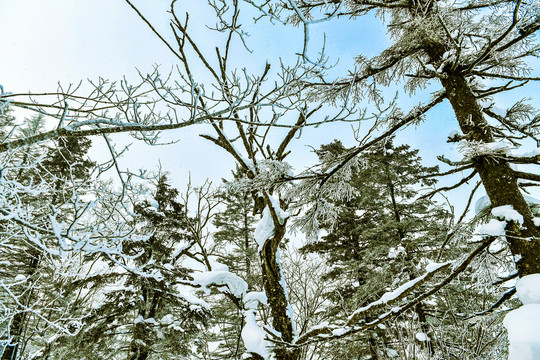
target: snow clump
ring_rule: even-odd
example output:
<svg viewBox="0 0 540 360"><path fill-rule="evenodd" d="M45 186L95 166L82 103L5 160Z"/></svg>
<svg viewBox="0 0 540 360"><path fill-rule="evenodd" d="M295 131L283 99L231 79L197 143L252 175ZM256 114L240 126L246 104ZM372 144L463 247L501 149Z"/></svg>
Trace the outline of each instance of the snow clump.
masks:
<svg viewBox="0 0 540 360"><path fill-rule="evenodd" d="M523 216L513 209L512 205L504 205L493 208L491 212L494 217L505 219L503 220L491 219L488 223L482 226L479 232L480 235L495 236L505 236L505 228L508 221L512 221L520 225L523 225Z"/></svg>
<svg viewBox="0 0 540 360"><path fill-rule="evenodd" d="M249 310L244 312L245 324L242 330L241 335L245 348L248 353L254 353L259 355L266 360L270 358L271 354L270 350L271 344L268 340L265 339L266 333L256 322L255 313Z"/></svg>
<svg viewBox="0 0 540 360"><path fill-rule="evenodd" d="M26 276L22 274L18 274L15 278L14 281L19 282L23 282L27 280Z"/></svg>
<svg viewBox="0 0 540 360"><path fill-rule="evenodd" d="M168 314L164 316L163 317L160 321L161 324L165 325L169 325L174 323L174 318L172 314Z"/></svg>
<svg viewBox="0 0 540 360"><path fill-rule="evenodd" d="M259 303L263 305L268 305L266 293L262 292L250 292L246 294L245 295L243 299L244 303L244 306L246 309L255 310L257 309Z"/></svg>
<svg viewBox="0 0 540 360"><path fill-rule="evenodd" d="M492 206L491 202L488 196L486 195L478 199L475 205L475 213L478 214ZM535 209L540 208L540 200L537 199L533 197L527 195L523 195L524 198L527 203L534 213L535 213Z"/></svg>
<svg viewBox="0 0 540 360"><path fill-rule="evenodd" d="M540 274L532 274L519 279L516 285L517 295L519 299L523 302L523 306L508 313L503 322L508 332L509 348L509 360L536 360L540 358Z"/></svg>
<svg viewBox="0 0 540 360"><path fill-rule="evenodd" d="M391 247L389 250L388 258L393 259L397 258L400 254L406 254L406 251L404 247L402 246L398 246L398 248Z"/></svg>
<svg viewBox="0 0 540 360"><path fill-rule="evenodd" d="M266 241L274 235L275 231L273 220L270 211L267 206L263 211L262 217L256 226L255 230L254 237L258 245L258 251L261 251Z"/></svg>
<svg viewBox="0 0 540 360"><path fill-rule="evenodd" d="M505 232L506 222L495 219L491 219L490 222L482 226L479 232L480 235L495 236L501 236L505 235Z"/></svg>
<svg viewBox="0 0 540 360"><path fill-rule="evenodd" d="M258 245L258 251L261 251L266 241L274 235L275 231L273 220L270 209L267 205L263 211L262 217L256 226L254 236L256 241ZM270 197L271 205L277 217L280 224L283 225L285 221L290 215L280 207L279 200L272 197Z"/></svg>
<svg viewBox="0 0 540 360"><path fill-rule="evenodd" d="M492 215L498 218L503 218L507 221L515 221L513 222L520 224L518 225L523 225L523 216L513 209L512 205L503 205L505 206L500 206L492 209Z"/></svg>
<svg viewBox="0 0 540 360"><path fill-rule="evenodd" d="M540 304L540 274L534 274L525 276L517 281L516 286L517 295L520 300L523 304Z"/></svg>
<svg viewBox="0 0 540 360"><path fill-rule="evenodd" d="M226 271L209 271L207 272L197 273L193 274L193 284L200 286L208 292L209 292L208 286L213 285L223 285L227 286L228 290L226 290L237 298L242 298L246 293L248 289L248 286L246 282L238 276L230 272Z"/></svg>

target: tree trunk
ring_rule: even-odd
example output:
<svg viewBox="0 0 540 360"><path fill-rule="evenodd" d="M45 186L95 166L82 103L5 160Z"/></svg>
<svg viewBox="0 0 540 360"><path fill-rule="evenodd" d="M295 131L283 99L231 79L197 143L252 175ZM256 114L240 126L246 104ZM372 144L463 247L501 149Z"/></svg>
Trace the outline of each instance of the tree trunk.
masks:
<svg viewBox="0 0 540 360"><path fill-rule="evenodd" d="M415 311L418 316L418 319L422 332L426 334L428 338L426 341L426 345L428 349L429 356L435 356L435 351L433 343L433 334L427 322L427 320L423 302L419 302L415 307Z"/></svg>
<svg viewBox="0 0 540 360"><path fill-rule="evenodd" d="M151 344L148 344L151 340L149 336L144 322L141 322L134 325L134 327L128 360L145 360L149 357ZM153 291L147 288L144 284L141 291L147 296L144 296L145 301L138 313L143 319L150 318L154 318L156 313L157 307L161 297L160 293L155 290ZM148 299L149 301L151 296L151 300L148 312L147 311Z"/></svg>
<svg viewBox="0 0 540 360"><path fill-rule="evenodd" d="M23 330L27 321L27 312L20 312L15 314L11 323L10 324L10 337L9 344L5 347L0 360L13 360L17 359L23 333ZM39 253L33 252L31 254L30 262L28 265L29 273L29 277L33 276L37 272L40 262L41 257ZM31 289L23 303L24 306L28 306L31 302L33 298L33 289Z"/></svg>
<svg viewBox="0 0 540 360"><path fill-rule="evenodd" d="M132 344L131 347L130 355L129 360L145 360L148 358L148 354L147 343L146 345L138 344Z"/></svg>
<svg viewBox="0 0 540 360"><path fill-rule="evenodd" d="M398 224L401 223L401 218L399 210L395 196L395 187L393 182L392 182L389 164L387 161L384 161L385 168L385 172L387 184L389 191L394 215L394 219ZM404 241L405 236L404 232L400 225L397 231L400 241Z"/></svg>
<svg viewBox="0 0 540 360"><path fill-rule="evenodd" d="M250 242L249 220L248 216L249 216L248 210L245 206L243 209L243 227L245 260L246 264L246 279L250 280L251 276L251 267L250 250L250 246L249 242ZM246 193L244 193L243 203L247 205L248 198Z"/></svg>
<svg viewBox="0 0 540 360"><path fill-rule="evenodd" d="M507 238L513 255L521 255L521 260L517 261L517 268L520 276L535 273L540 273L540 230L534 225L532 213L518 186L516 177L508 162L503 157L479 156L475 159L474 167L480 177L493 206L510 205L524 217L524 223L522 229L515 223L507 227ZM448 79L440 79L444 87L461 129L464 134L468 139L485 143L493 141L490 127L483 116L481 108L478 104L474 94L463 74L449 74Z"/></svg>
<svg viewBox="0 0 540 360"><path fill-rule="evenodd" d="M23 318L24 320L24 313L19 313L15 314L10 325L10 336L9 343L5 347L2 354L1 360L15 360L17 357L19 347L20 337L22 329L24 323Z"/></svg>
<svg viewBox="0 0 540 360"><path fill-rule="evenodd" d="M374 332L370 331L369 330L368 341L370 356L370 358L374 360L379 360L381 359L379 350L379 346L374 336Z"/></svg>
<svg viewBox="0 0 540 360"><path fill-rule="evenodd" d="M278 247L284 236L286 231L286 225L275 224L275 232L272 238L267 240L261 252L263 283L265 291L271 311L273 328L281 333L281 340L287 343L292 343L294 339L293 321L289 315L289 305L285 289L283 286L284 281L281 275L281 269L278 258ZM295 360L300 358L300 349L290 349L282 345L276 345L274 349L277 360Z"/></svg>
<svg viewBox="0 0 540 360"><path fill-rule="evenodd" d="M424 305L421 300L414 308L417 315L422 332L426 334L428 337L427 345L430 357L431 356L435 355L435 350L431 340L433 335L428 325L424 309ZM401 223L401 216L395 195L395 186L391 179L389 165L385 160L385 166L387 181L393 209L394 219L398 224ZM410 254L411 249L407 248L406 254L407 269L409 272L409 280L412 280L421 274L418 274ZM397 231L401 243L405 238L405 233L400 226Z"/></svg>
<svg viewBox="0 0 540 360"><path fill-rule="evenodd" d="M506 230L506 237L513 255L522 257L516 263L519 276L535 273L540 273L540 230L534 225L532 213L518 186L516 177L507 160L502 156L481 155L474 158L474 168L480 176L483 185L494 207L505 205L510 205L524 217L524 223L522 229L516 224L510 224ZM482 143L494 142L491 128L483 115L482 109L478 102L474 92L464 74L462 69L458 66L455 70L450 70L440 81L454 112L461 130L467 140ZM433 64L440 63L444 53L449 49L442 43L437 41L434 37L424 39L423 47ZM443 32L439 38L443 39L447 37Z"/></svg>

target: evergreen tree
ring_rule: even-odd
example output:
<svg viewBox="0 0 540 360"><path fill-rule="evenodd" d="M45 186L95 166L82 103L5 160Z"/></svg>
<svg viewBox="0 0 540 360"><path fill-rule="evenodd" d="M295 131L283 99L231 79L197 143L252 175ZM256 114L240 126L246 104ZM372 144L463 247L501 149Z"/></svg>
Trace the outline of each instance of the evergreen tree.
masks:
<svg viewBox="0 0 540 360"><path fill-rule="evenodd" d="M1 335L3 339L1 359L6 360L16 359L21 345L25 342L23 334L26 322L31 315L20 306L27 307L34 294L38 275L36 276L41 251L33 246L28 242L24 233L20 227L7 220L2 219L2 247L0 247L1 258L5 260L1 263L0 270L1 278L17 284L3 291L9 290L12 294L3 293L4 314ZM29 186L36 174L32 169L32 165L35 155L40 151L34 148L17 151L2 159L3 170L1 174L3 183L8 184L4 190L5 193L10 190L16 193L15 187L19 184ZM13 212L15 208L22 205L31 212L38 206L39 196L23 193L17 194L18 200L4 206ZM11 132L15 120L8 107L2 113L1 119L2 125L0 132L3 138L7 138ZM43 123L43 116L37 116L26 120L25 124L17 131L25 135L32 135ZM35 213L29 213L28 217L34 217ZM22 281L14 281L18 277Z"/></svg>
<svg viewBox="0 0 540 360"><path fill-rule="evenodd" d="M428 198L419 198L420 186L432 186L435 181L428 176L437 172L437 168L422 166L417 150L411 150L408 145L395 146L390 138L384 145L365 153L360 166L354 167L351 185L356 192L350 199L330 200L338 209L337 221L333 224L322 224L328 233L319 241L303 247L303 252L315 252L321 254L333 269L324 276L329 279L344 278L349 279L348 285L329 295L333 302L332 313L346 315L358 308L378 299L387 289L381 289L381 284L396 284L408 281L421 274L416 267L424 258L435 260L440 245L447 236L449 213ZM381 358L384 344L389 345L384 333L379 330L370 333L364 341L353 343L357 353L374 358ZM347 153L347 149L338 141L320 147L317 154L324 167L329 167ZM416 315L421 328L420 332L429 333L423 303L416 306ZM348 358L345 353L334 358ZM429 352L434 351L428 341ZM342 350L350 353L350 346Z"/></svg>
<svg viewBox="0 0 540 360"><path fill-rule="evenodd" d="M191 220L182 205L175 200L179 192L170 186L166 175L160 175L152 199L136 203L134 207L135 218L133 224L136 231L129 242L123 244L123 253L128 255L128 260L113 261L105 259L108 270L104 273L82 280L79 285L88 288L98 288L98 296L94 298L90 315L85 318L83 327L74 338L67 338L56 350L55 358L89 359L94 358L125 358L129 360L168 359L179 357L187 357L191 351L190 345L198 333L198 328L205 324L208 314L204 304L194 304L181 284L188 281L189 270L181 265L184 253L191 246L192 242L186 228Z"/></svg>
<svg viewBox="0 0 540 360"><path fill-rule="evenodd" d="M42 305L48 307L51 317L57 319L65 315L73 305L66 301L67 291L74 290L62 274L71 272L66 267L66 262L61 260L60 254L48 253L29 239L30 234L12 223L6 224L3 228L7 246L1 248L2 257L7 260L0 269L3 278L14 281L18 275L21 280L19 285L13 287L13 293L18 303L11 303L12 314L5 329L6 345L2 353L2 360L11 360L19 358L21 353L39 343L39 337L46 333L47 324L43 324L38 332L37 324L42 320L27 308L38 308ZM56 221L68 220L73 217L73 207L68 203L76 190L79 196L83 194L83 188L87 181L94 163L85 157L90 145L90 140L82 138L65 139L60 138L55 146L47 147L30 147L14 154L11 160L13 170L3 176L10 182L30 186L40 182L42 190L36 194L25 193L18 196L18 205L25 208L27 217L44 229L50 229L52 225L49 216L51 207L55 209ZM42 114L26 120L26 124L19 130L25 137L34 134L43 127L44 119ZM53 237L41 236L42 243L51 249L58 248L57 239ZM64 264L64 272L59 269L60 264ZM45 152L47 157L39 156Z"/></svg>
<svg viewBox="0 0 540 360"><path fill-rule="evenodd" d="M213 224L216 228L213 237L216 247L216 256L219 262L227 266L231 272L237 275L246 281L250 291L261 291L258 248L253 236L255 225L258 220L254 214L253 198L251 192L244 188L235 185L243 181L241 172L238 168L233 174L234 178L232 182L224 181L224 185L217 194L217 198L224 206L223 211L216 213L213 220ZM220 330L208 336L208 340L218 344L217 348L211 353L214 359L240 359L244 352L241 342L241 333L244 323L242 312L230 301L219 301L212 305L212 317L211 324Z"/></svg>
<svg viewBox="0 0 540 360"><path fill-rule="evenodd" d="M224 211L216 213L214 217L213 224L217 229L213 236L219 252L220 262L228 266L230 270L245 279L248 284L255 286L257 275L258 262L257 257L257 245L253 238L253 234L255 225L258 220L254 215L252 194L248 190L235 186L235 181L241 181L241 176L238 171L234 174L235 180L231 182L224 181L225 185L217 195L218 199L225 205Z"/></svg>
<svg viewBox="0 0 540 360"><path fill-rule="evenodd" d="M9 135L13 129L15 118L12 114L13 110L7 105L2 105L0 108L0 141L2 142L6 141Z"/></svg>
<svg viewBox="0 0 540 360"><path fill-rule="evenodd" d="M51 201L52 205L69 200L75 187L84 181L89 179L91 170L96 164L85 156L91 146L91 140L86 138L69 137L67 138L59 138L54 146L48 149L47 156L40 164L43 174L43 178L47 179L53 186Z"/></svg>

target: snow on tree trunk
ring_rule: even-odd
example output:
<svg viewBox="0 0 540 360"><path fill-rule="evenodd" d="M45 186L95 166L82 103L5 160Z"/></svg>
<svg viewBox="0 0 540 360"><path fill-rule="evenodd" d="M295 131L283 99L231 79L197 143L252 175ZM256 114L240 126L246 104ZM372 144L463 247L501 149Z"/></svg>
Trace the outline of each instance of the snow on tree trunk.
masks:
<svg viewBox="0 0 540 360"><path fill-rule="evenodd" d="M474 158L474 167L480 177L493 206L510 205L523 216L524 220L523 228L516 224L507 227L507 231L510 247L514 255L521 255L521 260L517 265L520 276L535 273L540 273L540 241L530 239L540 239L540 230L534 225L532 213L518 186L517 179L508 162L501 157L495 158L489 155L485 155ZM481 108L467 80L463 74L456 72L449 75L441 80L462 132L469 140L484 143L494 142L489 125L483 116ZM444 52L443 44L435 44L428 52L433 61L439 61Z"/></svg>
<svg viewBox="0 0 540 360"><path fill-rule="evenodd" d="M286 218L288 214L281 210L277 201L268 196L268 204L263 213L263 217L257 226L255 233L256 240L259 245L263 279L263 284L271 311L273 328L281 334L281 341L288 343L293 343L295 334L292 317L279 261L278 248L286 233ZM274 352L277 359L284 360L289 360L298 359L300 355L300 349L290 349L285 346L275 346Z"/></svg>

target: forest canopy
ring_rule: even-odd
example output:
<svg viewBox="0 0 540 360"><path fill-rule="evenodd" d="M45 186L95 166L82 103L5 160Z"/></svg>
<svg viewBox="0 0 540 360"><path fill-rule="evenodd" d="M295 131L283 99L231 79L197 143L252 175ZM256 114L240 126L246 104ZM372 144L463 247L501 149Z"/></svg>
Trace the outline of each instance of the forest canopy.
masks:
<svg viewBox="0 0 540 360"><path fill-rule="evenodd" d="M0 359L281 359L537 359L540 355L540 200L535 199L540 181L540 117L532 89L538 81L540 3L535 0L333 0L212 0L199 7L185 7L173 0L168 10L169 27L153 23L139 4L126 0L128 11L176 58L176 66L171 71L158 67L134 80L97 79L44 92L12 92L0 86ZM192 134L193 130L216 153L231 159L230 176L218 182L176 184L167 168L153 166L130 172L122 158L132 150L115 146L115 136L128 135L151 151L162 145L171 148ZM336 66L331 43L320 45L311 37L318 24L353 24L374 20L388 32L385 48L375 54L360 41L347 44L348 60ZM300 36L298 47L283 46L281 59L272 57L250 32L271 34L279 28ZM458 129L442 138L456 150L438 154L440 134L419 142L423 127L442 128L443 117ZM297 161L306 138L312 153L311 162ZM97 160L92 144L99 141L109 158ZM196 160L202 150L193 148L189 155ZM416 149L408 143L424 143L424 149Z"/></svg>

